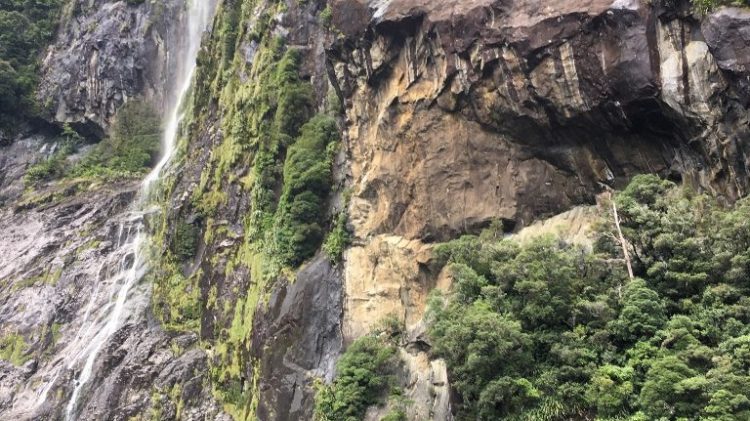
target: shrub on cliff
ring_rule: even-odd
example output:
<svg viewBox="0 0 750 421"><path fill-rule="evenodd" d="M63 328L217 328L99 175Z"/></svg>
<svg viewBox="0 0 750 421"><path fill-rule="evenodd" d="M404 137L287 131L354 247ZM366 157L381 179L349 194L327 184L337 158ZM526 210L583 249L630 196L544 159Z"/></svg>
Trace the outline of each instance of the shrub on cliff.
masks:
<svg viewBox="0 0 750 421"><path fill-rule="evenodd" d="M346 212L341 212L336 219L333 228L326 238L322 246L323 250L332 262L337 262L341 260L344 251L349 245L351 241L351 235L346 226L348 216Z"/></svg>
<svg viewBox="0 0 750 421"><path fill-rule="evenodd" d="M733 6L744 7L750 6L750 1L746 0L692 0L692 4L695 9L700 13L705 14L718 7L724 5Z"/></svg>
<svg viewBox="0 0 750 421"><path fill-rule="evenodd" d="M103 177L116 178L137 176L146 173L157 161L159 152L161 133L160 120L154 109L149 105L140 101L130 101L120 109L114 124L111 137L99 143L69 174L73 177Z"/></svg>
<svg viewBox="0 0 750 421"><path fill-rule="evenodd" d="M195 256L197 250L200 231L198 227L183 221L177 223L171 245L171 249L174 255L179 259L184 261Z"/></svg>
<svg viewBox="0 0 750 421"><path fill-rule="evenodd" d="M58 153L31 166L27 171L25 175L25 182L33 184L61 177L65 171L65 156Z"/></svg>
<svg viewBox="0 0 750 421"><path fill-rule="evenodd" d="M362 419L368 407L377 403L386 396L392 385L392 376L397 364L396 350L394 346L376 336L368 335L353 342L339 360L336 367L336 377L331 385L318 387L315 402L315 421L358 421Z"/></svg>
<svg viewBox="0 0 750 421"><path fill-rule="evenodd" d="M64 177L79 178L95 178L116 179L138 177L146 173L157 162L160 146L161 130L159 117L151 106L139 101L132 101L122 107L118 114L112 130L112 135L98 144L91 150L71 169L67 164L67 157L83 143L83 139L67 125L63 127L58 150L48 158L28 168L25 178L27 182L36 183L43 181L50 181Z"/></svg>
<svg viewBox="0 0 750 421"><path fill-rule="evenodd" d="M750 6L750 0L669 0L653 0L653 4L657 6L662 7L668 10L674 10L682 4L686 5L689 3L692 8L697 12L701 14L705 14L720 6L730 6L745 7Z"/></svg>
<svg viewBox="0 0 750 421"><path fill-rule="evenodd" d="M75 151L82 141L82 138L67 124L64 126L58 142L53 148L57 148L52 155L47 157L28 168L24 178L27 183L36 184L41 182L53 180L64 176L68 168L66 162L68 156Z"/></svg>
<svg viewBox="0 0 750 421"><path fill-rule="evenodd" d="M284 167L283 189L277 212L275 227L275 239L278 255L286 264L295 265L310 257L319 247L323 239L324 204L331 188L332 164L329 148L338 141L338 131L335 120L327 116L320 115L313 118L301 128L301 136L289 147Z"/></svg>

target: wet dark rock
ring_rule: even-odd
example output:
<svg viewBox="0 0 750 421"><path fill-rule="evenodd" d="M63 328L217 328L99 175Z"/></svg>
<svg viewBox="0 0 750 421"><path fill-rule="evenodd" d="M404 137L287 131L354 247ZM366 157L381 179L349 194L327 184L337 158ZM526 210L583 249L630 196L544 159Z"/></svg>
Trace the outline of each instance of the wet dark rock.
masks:
<svg viewBox="0 0 750 421"><path fill-rule="evenodd" d="M118 108L129 99L139 97L145 98L162 110L174 99L168 94L174 91L172 76L177 62L175 56L168 54L168 47L178 50L183 39L179 36L183 17L183 3L179 1L140 2L137 6L125 1L103 0L73 0L71 15L67 16L54 44L48 51L42 66L42 79L38 94L40 103L45 104L49 120L69 124L87 138L100 139L104 137Z"/></svg>
<svg viewBox="0 0 750 421"><path fill-rule="evenodd" d="M23 374L24 378L28 378L36 372L38 365L38 364L37 360L33 359L25 363L22 367Z"/></svg>
<svg viewBox="0 0 750 421"><path fill-rule="evenodd" d="M750 11L746 9L734 8L723 8L709 15L701 24L701 30L712 53L718 65L732 81L743 104L746 108L750 103L750 55L745 53L750 43Z"/></svg>
<svg viewBox="0 0 750 421"><path fill-rule="evenodd" d="M145 321L136 324L125 326L119 330L97 361L99 366L95 368L97 375L86 388L87 398L79 416L80 420L123 419L146 413L151 406L152 393L159 391L166 396L178 385L181 389L181 393L178 397L186 412L192 414L184 419L219 419L221 411L212 400L203 380L207 369L207 361L205 352L196 348L189 349L179 354L172 353L172 337L155 324ZM167 400L163 406L163 417L173 414L178 403Z"/></svg>
<svg viewBox="0 0 750 421"><path fill-rule="evenodd" d="M272 293L267 310L258 317L254 327L253 354L260 360L262 371L260 381L261 398L258 413L260 420L295 420L312 419L313 397L312 383L317 378L331 381L334 372L335 362L343 347L343 337L341 331L342 302L343 294L340 268L332 267L326 256L318 255L301 269L293 283L279 285Z"/></svg>

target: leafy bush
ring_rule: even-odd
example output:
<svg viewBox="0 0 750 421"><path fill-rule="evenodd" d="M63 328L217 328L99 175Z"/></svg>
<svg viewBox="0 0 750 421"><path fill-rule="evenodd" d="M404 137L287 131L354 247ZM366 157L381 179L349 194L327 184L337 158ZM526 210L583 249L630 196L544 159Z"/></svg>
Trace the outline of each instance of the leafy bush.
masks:
<svg viewBox="0 0 750 421"><path fill-rule="evenodd" d="M130 101L119 110L112 131L111 137L99 143L76 167L72 169L69 175L73 177L90 177L123 178L143 175L157 162L160 146L161 133L160 120L154 109L149 105L140 101Z"/></svg>
<svg viewBox="0 0 750 421"><path fill-rule="evenodd" d="M403 409L394 409L394 410L390 412L385 416L383 417L381 421L408 421L408 419L406 413Z"/></svg>
<svg viewBox="0 0 750 421"><path fill-rule="evenodd" d="M25 176L27 182L35 183L57 179L64 177L118 179L142 176L156 163L159 151L161 134L160 121L153 108L143 102L132 101L122 107L114 124L111 137L100 142L71 169L66 164L66 158L83 142L83 138L68 125L63 126L59 149L50 157L30 167Z"/></svg>
<svg viewBox="0 0 750 421"><path fill-rule="evenodd" d="M391 377L397 365L396 348L385 341L374 336L365 336L354 341L338 361L336 378L331 385L321 386L317 392L315 402L315 419L319 421L358 421L362 419L367 408L379 402L386 396L392 385Z"/></svg>
<svg viewBox="0 0 750 421"><path fill-rule="evenodd" d="M171 248L174 255L181 260L186 260L194 257L197 249L200 232L199 228L193 225L180 220L177 225L172 241Z"/></svg>
<svg viewBox="0 0 750 421"><path fill-rule="evenodd" d="M330 4L327 4L325 8L321 11L318 17L319 19L320 24L325 28L330 28L332 24L333 13Z"/></svg>
<svg viewBox="0 0 750 421"><path fill-rule="evenodd" d="M65 156L61 154L56 154L46 159L45 159L40 162L29 167L25 175L25 180L30 183L35 184L40 182L47 181L60 177L64 174L65 168Z"/></svg>
<svg viewBox="0 0 750 421"><path fill-rule="evenodd" d="M66 160L69 155L75 151L80 140L80 136L66 125L63 131L64 139L58 143L58 149L54 154L43 160L29 167L25 175L25 180L27 183L36 184L41 182L48 181L62 177L67 172Z"/></svg>
<svg viewBox="0 0 750 421"><path fill-rule="evenodd" d="M454 281L450 297L430 299L429 330L435 355L446 359L452 384L462 399L456 409L458 420L552 420L575 419L666 420L724 420L747 419L750 412L750 298L750 223L750 199L743 199L728 210L707 197L653 176L638 176L616 199L637 278L629 281L619 250L604 247L595 254L547 236L522 246L507 240L468 236L436 247L436 256L450 268ZM612 226L601 223L601 235L611 235Z"/></svg>
<svg viewBox="0 0 750 421"><path fill-rule="evenodd" d="M337 262L341 260L344 251L349 245L351 241L351 236L346 226L347 220L347 216L346 212L341 212L337 218L333 228L326 238L323 244L323 250L332 262Z"/></svg>
<svg viewBox="0 0 750 421"><path fill-rule="evenodd" d="M291 140L299 135L301 127L313 113L312 88L309 84L299 82L299 70L301 59L301 53L297 50L289 49L277 63L273 83L284 88L280 90L275 116L276 133L286 138L279 143L287 147Z"/></svg>
<svg viewBox="0 0 750 421"><path fill-rule="evenodd" d="M324 219L324 204L331 188L332 161L328 151L330 145L338 141L338 130L334 119L319 114L302 127L300 137L289 148L284 167L284 183L276 218L275 231L276 245L280 259L289 265L296 265L313 255L323 241L323 230L321 224Z"/></svg>

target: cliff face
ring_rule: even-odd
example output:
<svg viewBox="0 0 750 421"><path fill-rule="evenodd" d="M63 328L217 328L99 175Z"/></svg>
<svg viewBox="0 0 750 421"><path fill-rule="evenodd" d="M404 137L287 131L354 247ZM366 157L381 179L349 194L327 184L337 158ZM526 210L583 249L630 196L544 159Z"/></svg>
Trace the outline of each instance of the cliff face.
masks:
<svg viewBox="0 0 750 421"><path fill-rule="evenodd" d="M727 37L743 45L743 30L730 33L716 25L746 25L748 12L727 8L700 21L633 2L551 2L540 9L530 2L462 2L459 6L437 2L389 2L358 22L351 18L365 7L362 3L342 1L334 5L334 23L348 36L332 48L338 80L346 99L354 185L358 191L352 207L354 224L365 233L391 232L411 239L442 240L477 228L498 217L522 226L539 216L557 213L576 204L590 202L601 185L620 186L634 173L645 172L680 175L731 200L746 192L747 177L741 145L747 138L744 58ZM370 25L358 34L362 24Z"/></svg>
<svg viewBox="0 0 750 421"><path fill-rule="evenodd" d="M61 123L69 123L83 134L102 138L120 106L129 99L144 98L163 109L176 99L169 95L175 90L173 77L179 62L171 52L179 51L184 41L180 31L185 26L184 3L180 1L150 2L135 2L100 0L93 1L75 0L67 3L55 43L48 50L42 61L41 80L37 96L49 114L50 120Z"/></svg>
<svg viewBox="0 0 750 421"><path fill-rule="evenodd" d="M178 61L175 56L184 48L185 4L181 1L151 2L99 1L75 0L67 3L57 37L41 59L41 84L38 89L39 102L47 108L46 121L35 121L21 135L0 146L0 372L0 418L25 420L100 419L128 419L151 416L167 419L222 419L221 410L202 383L207 364L205 353L194 346L198 339L195 334L167 333L150 314L149 284L142 283L131 292L123 322L101 349L91 369L94 374L82 390L83 397L70 407L71 396L84 369L85 355L95 345L101 332L107 330L106 316L114 311L113 299L124 280L123 271L136 257L128 247L138 235L132 205L138 196L139 181L131 178L124 181L68 179L31 185L24 177L33 165L55 155L64 142L55 127L67 123L91 142L108 134L116 112L128 100L143 99L163 110L176 100L173 96ZM81 145L78 152L66 158L64 165L73 165L93 150L90 145Z"/></svg>
<svg viewBox="0 0 750 421"><path fill-rule="evenodd" d="M398 379L410 404L407 418L450 420L450 391L445 363L432 358L423 318L429 292L450 287L450 277L433 263L432 245L483 229L498 220L509 233L580 205L594 204L599 193L624 186L635 173L656 173L703 188L728 203L747 194L750 178L746 167L750 92L750 11L723 7L703 17L692 13L686 3L668 9L628 0L533 1L342 0L297 2L224 0L220 5L210 35L205 38L176 158L168 170L161 198L166 212L148 221L155 242L151 269L135 296L151 298L130 302L132 314L103 349L80 409L80 419L174 418L292 420L312 418L315 381L331 382L337 358L349 343L372 330L387 315L405 324ZM0 413L22 419L61 418L75 378L65 355L75 351L90 306L103 306L106 298L92 291L109 286L118 250L137 183L42 190L35 198L23 195L23 174L30 163L51 152L43 133L3 146L0 155L0 227L0 255L9 257L0 268L0 324L4 337L23 338L20 360L0 363ZM73 2L56 42L46 55L39 95L49 107L51 123L69 122L90 137L102 137L125 99L143 97L156 104L172 103L174 51L180 51L183 2L80 1ZM313 252L301 266L279 259L295 196L314 192L315 221L307 221L294 238L308 241ZM294 186L295 155L323 130L321 121L336 121L342 139L305 152L306 166L330 175L326 186ZM335 263L320 250L323 233L332 230L343 211L353 241ZM570 226L571 236L586 231L585 211L574 211L535 228ZM366 419L380 419L386 409L372 407ZM180 248L186 234L195 240Z"/></svg>
<svg viewBox="0 0 750 421"><path fill-rule="evenodd" d="M194 104L180 153L184 158L168 183L170 213L163 222L165 245L173 241L177 234L175 227L186 222L200 233L200 243L178 270L184 280L176 287L196 294L197 315L185 312L184 297L169 297L170 286L157 281L154 304L164 323L181 328L195 325L210 356L210 379L215 394L234 419L312 419L313 382L317 377L332 379L335 361L342 349L341 327L342 299L341 267L335 267L322 255L317 255L297 271L279 270L274 243L280 196L283 189L282 174L292 138L299 138L302 126L330 107L324 45L329 37L320 25L317 15L325 6L325 2L269 2L227 1L220 5L214 25L213 37L204 45L195 82ZM156 270L174 274L174 269L163 265Z"/></svg>
<svg viewBox="0 0 750 421"><path fill-rule="evenodd" d="M594 203L596 194L621 187L636 173L658 173L706 190L729 202L747 194L748 93L746 60L750 12L726 7L704 17L692 14L686 3L669 10L634 1L491 1L450 2L409 0L378 2L340 0L332 2L333 26L342 32L327 52L346 111L345 129L352 196L348 219L356 238L345 259L343 332L348 341L369 331L385 314L394 313L405 321L414 345L422 343L422 317L428 292L435 287L445 288L449 281L430 268L430 244L481 230L499 218L510 231L578 205ZM416 386L406 395L420 396ZM439 393L427 406L441 401ZM420 370L441 379L433 370Z"/></svg>
<svg viewBox="0 0 750 421"><path fill-rule="evenodd" d="M394 314L407 325L402 382L413 404L409 417L448 418L449 393L443 364L430 360L422 320L427 296L433 288L447 288L451 281L431 264L431 244L485 228L494 220L501 220L510 231L578 205L594 203L597 193L623 186L635 173L654 172L705 188L729 202L744 194L748 183L743 145L747 141L744 49L748 16L744 10L725 8L705 17L691 14L686 4L670 11L635 2L607 1L534 3L487 1L465 2L406 1L370 2L344 0L331 2L331 31L319 25L320 4L281 10L258 3L239 17L247 26L239 34L232 57L222 56L236 83L209 69L203 79L214 82L204 96L220 98L196 118L198 141L190 144L185 169L172 197L183 198L177 208L191 221L202 216L194 197L216 199L202 229L208 244L197 253L203 273L195 280L206 297L219 297L203 311L202 334L209 341L247 344L215 359L219 367L239 363L244 373L223 378L261 390L258 409L261 419L309 418L313 377L331 377L330 358L342 336L344 344L370 331L383 317ZM265 280L256 242L248 256L241 251L256 228L243 216L263 211L255 206L259 143L252 128L248 140L229 120L245 112L252 126L279 111L273 100L266 116L256 116L248 105L266 100L259 92L263 41L270 35L285 37L287 49L302 53L300 76L312 85L318 110L325 108L334 92L342 102L344 143L335 168L336 177L352 194L346 207L354 240L339 268L332 271L319 256L300 269L291 288L285 276ZM251 319L251 337L233 340L223 327ZM341 209L342 201L330 199L331 214ZM310 284L324 288L305 299ZM337 327L338 296L344 309ZM327 75L331 83L327 95L322 81ZM238 308L232 315L215 308ZM324 64L320 40L327 44ZM205 67L219 66L216 58Z"/></svg>
<svg viewBox="0 0 750 421"><path fill-rule="evenodd" d="M416 263L424 245L482 229L498 218L511 230L582 204L593 203L598 193L624 185L634 173L654 172L708 189L729 202L747 193L748 180L744 144L748 141L745 51L749 13L743 10L727 8L700 19L683 9L666 11L636 2L604 1L546 3L483 1L457 3L408 1L378 2L338 1L333 8L333 24L343 32L329 52L346 108L348 145L353 193L349 219L360 244L351 250L349 257L370 256L378 249L396 247ZM368 264L347 264L349 284L368 277L357 271ZM352 327L352 335L362 334L362 328Z"/></svg>

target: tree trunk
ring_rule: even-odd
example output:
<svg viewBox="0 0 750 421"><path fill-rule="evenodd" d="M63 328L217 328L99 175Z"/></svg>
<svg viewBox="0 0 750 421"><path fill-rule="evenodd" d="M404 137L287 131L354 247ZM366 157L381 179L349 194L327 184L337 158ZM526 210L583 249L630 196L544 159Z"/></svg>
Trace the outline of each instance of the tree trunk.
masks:
<svg viewBox="0 0 750 421"><path fill-rule="evenodd" d="M619 239L622 249L624 257L627 267L629 277L631 280L634 278L631 261L629 255L627 248L627 244L622 232L616 204L615 202L614 195L610 195L612 206L615 225L617 229Z"/></svg>

